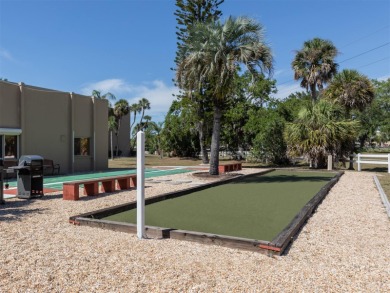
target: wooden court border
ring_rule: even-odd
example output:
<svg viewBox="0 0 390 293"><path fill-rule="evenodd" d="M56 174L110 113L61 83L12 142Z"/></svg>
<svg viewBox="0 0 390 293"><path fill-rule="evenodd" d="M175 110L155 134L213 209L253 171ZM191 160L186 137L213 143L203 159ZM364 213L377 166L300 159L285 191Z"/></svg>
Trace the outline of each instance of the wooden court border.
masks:
<svg viewBox="0 0 390 293"><path fill-rule="evenodd" d="M145 226L147 238L167 238L191 241L207 244L219 245L221 246L258 252L270 255L282 255L294 238L322 201L344 173L344 171L338 172L331 171L336 174L327 184L323 186L317 194L306 204L303 207L288 225L271 241L258 240L245 238L191 231L160 227L150 226ZM69 222L75 225L82 225L135 234L137 233L137 228L136 224L118 222L101 219L105 217L136 208L136 201L119 205L69 217ZM145 199L145 205L150 204L169 199L180 197L198 191L206 189L241 179L268 173L276 169L268 169L260 172L244 175L238 175L233 177L210 183L185 189L180 191L166 193ZM310 172L314 170L304 170L300 169L299 171L305 171Z"/></svg>

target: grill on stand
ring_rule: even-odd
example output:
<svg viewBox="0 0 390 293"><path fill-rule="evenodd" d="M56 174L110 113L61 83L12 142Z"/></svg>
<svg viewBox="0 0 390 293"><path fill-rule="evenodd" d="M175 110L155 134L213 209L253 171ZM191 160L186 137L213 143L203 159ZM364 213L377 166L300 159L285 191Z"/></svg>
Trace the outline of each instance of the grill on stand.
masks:
<svg viewBox="0 0 390 293"><path fill-rule="evenodd" d="M4 164L2 159L0 159L0 204L4 204L3 189L3 174Z"/></svg>
<svg viewBox="0 0 390 293"><path fill-rule="evenodd" d="M18 192L17 197L26 199L39 197L43 196L43 157L36 155L26 155L20 157L19 161L19 165L11 168L17 172L17 186Z"/></svg>

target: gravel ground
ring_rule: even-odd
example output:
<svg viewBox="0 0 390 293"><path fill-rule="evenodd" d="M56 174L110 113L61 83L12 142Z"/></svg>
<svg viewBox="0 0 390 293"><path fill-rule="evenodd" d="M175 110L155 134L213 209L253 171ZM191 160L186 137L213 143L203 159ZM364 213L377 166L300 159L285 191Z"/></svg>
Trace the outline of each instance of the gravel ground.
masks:
<svg viewBox="0 0 390 293"><path fill-rule="evenodd" d="M68 220L70 216L135 200L136 191L121 192L92 198L82 197L80 201L63 201L61 194L46 195L41 199L27 201L17 199L7 200L6 206L0 206L0 292L226 292L390 292L390 224L370 173L346 172L304 227L286 255L278 257L269 257L258 253L169 239L163 240L138 240L135 235L86 227L69 225ZM188 183L177 185L163 183L153 184L146 182L146 196L156 195L167 189L176 190L188 187ZM207 180L193 177L191 173L164 177L174 180L191 180L197 182ZM254 169L240 172L249 174Z"/></svg>

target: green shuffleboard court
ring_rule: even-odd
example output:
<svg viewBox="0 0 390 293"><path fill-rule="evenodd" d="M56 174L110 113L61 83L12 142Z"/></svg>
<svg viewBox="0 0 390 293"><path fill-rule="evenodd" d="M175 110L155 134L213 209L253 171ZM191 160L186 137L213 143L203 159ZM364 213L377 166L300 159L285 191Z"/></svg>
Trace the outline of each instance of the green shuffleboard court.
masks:
<svg viewBox="0 0 390 293"><path fill-rule="evenodd" d="M334 177L336 173L320 172L299 172L279 170L262 175L253 176L196 192L187 195L150 204L145 207L145 225L192 231L260 240L271 241L286 227L299 212L330 179ZM136 224L136 208L128 211L102 218L106 220Z"/></svg>

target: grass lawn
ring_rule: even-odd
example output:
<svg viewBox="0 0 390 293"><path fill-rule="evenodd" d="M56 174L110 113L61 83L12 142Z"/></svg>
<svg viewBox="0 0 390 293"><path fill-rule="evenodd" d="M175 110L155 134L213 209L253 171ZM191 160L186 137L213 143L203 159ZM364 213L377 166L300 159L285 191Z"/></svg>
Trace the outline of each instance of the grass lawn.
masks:
<svg viewBox="0 0 390 293"><path fill-rule="evenodd" d="M201 159L193 158L166 157L160 158L158 155L145 155L146 167L157 166L197 166L203 163ZM136 168L136 157L120 157L113 160L109 160L109 168L117 169L118 168ZM269 165L258 163L251 163L244 160L240 161L231 160L227 159L220 159L220 164L228 163L233 162L241 162L243 165L243 167L270 167Z"/></svg>
<svg viewBox="0 0 390 293"><path fill-rule="evenodd" d="M279 234L302 208L335 174L326 172L295 172L280 170L266 174L254 176L192 193L184 196L155 203L145 206L146 225L224 235L270 241ZM128 211L107 217L105 220L136 223L136 209Z"/></svg>
<svg viewBox="0 0 390 293"><path fill-rule="evenodd" d="M386 173L388 174L380 174L380 176L377 176L381 185L389 200L390 202L390 174Z"/></svg>
<svg viewBox="0 0 390 293"><path fill-rule="evenodd" d="M146 167L159 166L197 166L203 163L201 159L189 158L167 157L160 158L159 156L155 155L146 155L145 159L146 163ZM381 165L362 164L362 171L376 172L385 176L378 176L379 181L380 180L382 187L390 200L390 176L387 172L387 166ZM109 160L109 168L113 169L132 168L136 168L136 157L121 157L113 160ZM241 161L244 167L272 167L265 164L255 163L250 163L245 161ZM237 162L232 160L220 160L220 164L232 162ZM346 167L339 166L341 170L348 170L349 162L347 162ZM301 163L297 166L293 167L299 167L308 168L308 166ZM357 171L358 168L356 163L354 163L354 169Z"/></svg>

